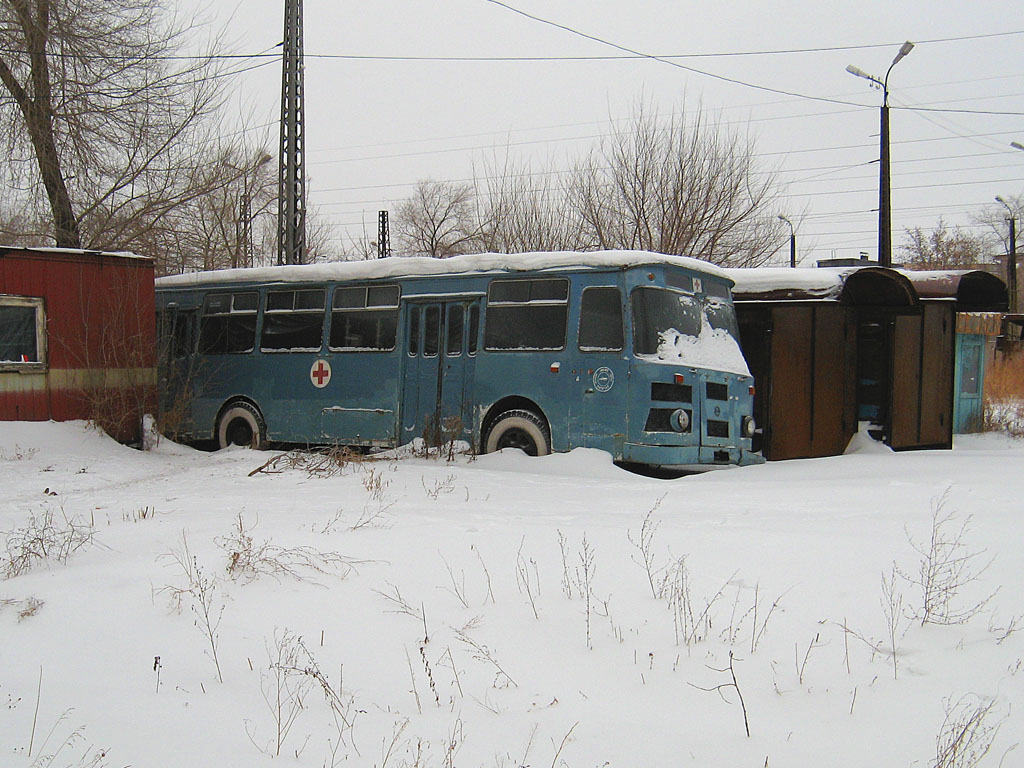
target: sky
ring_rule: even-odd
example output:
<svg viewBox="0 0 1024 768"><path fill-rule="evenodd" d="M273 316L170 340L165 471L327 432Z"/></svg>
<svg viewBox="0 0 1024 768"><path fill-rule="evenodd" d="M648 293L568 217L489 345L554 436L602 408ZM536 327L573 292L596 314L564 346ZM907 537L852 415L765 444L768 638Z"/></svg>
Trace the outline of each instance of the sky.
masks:
<svg viewBox="0 0 1024 768"><path fill-rule="evenodd" d="M797 0L768 3L641 0L625 3L602 0L439 0L433 3L304 1L305 105L308 203L349 238L376 234L377 210L392 210L420 179L467 181L487 174L508 156L535 169L562 169L626 121L640 102L664 115L702 110L726 128L752 134L763 172L775 172L784 189L781 211L794 222L801 265L832 257L876 256L880 91L845 70L851 64L881 78L906 39L917 45L890 74L893 245L898 247L907 228L933 229L940 218L973 234L992 231L975 217L1000 208L993 198L1024 194L1024 152L1011 149L1011 141L1024 142L1024 21L1017 3L993 0L970 3L876 2L843 5ZM213 24L227 24L233 50L245 54L270 51L282 38L283 0L213 0L205 11ZM234 64L232 111L251 125L275 131L279 113L280 67L276 59L252 70L253 61ZM788 243L783 241L777 257L788 260Z"/></svg>

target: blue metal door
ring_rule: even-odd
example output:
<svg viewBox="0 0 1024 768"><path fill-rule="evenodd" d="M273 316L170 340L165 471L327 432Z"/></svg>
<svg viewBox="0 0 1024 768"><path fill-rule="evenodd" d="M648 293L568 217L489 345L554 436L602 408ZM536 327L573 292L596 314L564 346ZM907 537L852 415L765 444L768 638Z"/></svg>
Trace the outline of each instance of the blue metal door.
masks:
<svg viewBox="0 0 1024 768"><path fill-rule="evenodd" d="M438 445L452 439L470 440L473 433L473 374L478 346L480 309L479 300L474 298L429 302L408 302L406 316L406 370L402 403L402 443L421 437L430 445Z"/></svg>
<svg viewBox="0 0 1024 768"><path fill-rule="evenodd" d="M629 360L625 346L622 293L618 286L590 286L582 291L580 305L580 321L571 374L576 394L570 409L573 414L570 432L571 447L580 446L605 450L621 459L628 426L628 386Z"/></svg>
<svg viewBox="0 0 1024 768"><path fill-rule="evenodd" d="M954 433L959 434L981 431L983 424L983 390L984 368L984 350L985 336L978 334L957 334L955 374L954 378L955 384Z"/></svg>

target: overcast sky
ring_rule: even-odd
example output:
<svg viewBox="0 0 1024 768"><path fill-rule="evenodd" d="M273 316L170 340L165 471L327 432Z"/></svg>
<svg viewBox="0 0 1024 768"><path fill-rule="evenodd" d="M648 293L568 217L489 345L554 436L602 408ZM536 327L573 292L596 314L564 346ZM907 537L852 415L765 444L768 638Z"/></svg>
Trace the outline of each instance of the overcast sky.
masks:
<svg viewBox="0 0 1024 768"><path fill-rule="evenodd" d="M1024 152L1010 148L1010 141L1024 142L1024 18L1019 1L824 3L818 0L696 2L692 0L511 0L507 6L604 41L591 40L486 0L437 0L433 2L304 0L304 26L308 202L350 237L375 233L378 209L392 209L419 179L467 180L507 152L538 167L563 168L626 117L641 98L664 113L702 107L730 127L753 132L762 162L786 183L786 211L796 223L800 261L877 252L878 126L882 93L844 70L849 63L881 78L905 39L917 46L890 74L893 252L908 227L934 228L940 217L979 233L972 220L997 196L1024 194ZM206 7L216 24L229 22L236 52L256 54L273 48L282 38L283 0L215 0ZM277 60L234 76L238 112L252 111L254 125L277 123L281 68ZM609 43L644 54L672 57L673 64L642 58L570 60L566 57L626 57ZM485 57L542 58L534 61L466 61Z"/></svg>

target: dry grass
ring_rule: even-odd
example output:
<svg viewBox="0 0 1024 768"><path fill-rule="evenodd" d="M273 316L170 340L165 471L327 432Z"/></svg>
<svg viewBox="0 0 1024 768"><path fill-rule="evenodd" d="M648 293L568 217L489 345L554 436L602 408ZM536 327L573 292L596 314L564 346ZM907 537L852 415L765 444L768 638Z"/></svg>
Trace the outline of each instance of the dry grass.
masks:
<svg viewBox="0 0 1024 768"><path fill-rule="evenodd" d="M985 431L1004 431L1016 437L1024 437L1024 353L1010 356L997 356L985 377L985 392L984 427Z"/></svg>

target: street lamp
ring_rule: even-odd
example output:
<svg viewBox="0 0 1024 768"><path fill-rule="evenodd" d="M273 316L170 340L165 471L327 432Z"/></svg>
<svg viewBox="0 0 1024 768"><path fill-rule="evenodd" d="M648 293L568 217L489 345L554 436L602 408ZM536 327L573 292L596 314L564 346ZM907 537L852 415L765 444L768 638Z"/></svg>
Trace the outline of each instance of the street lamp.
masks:
<svg viewBox="0 0 1024 768"><path fill-rule="evenodd" d="M866 79L883 89L883 101L881 106L880 127L879 213L878 254L880 266L891 267L891 233L890 188L889 129L889 114L887 81L893 67L913 49L914 44L907 40L900 48L886 72L885 77L881 79L867 73L853 65L846 66L846 71L858 77Z"/></svg>
<svg viewBox="0 0 1024 768"><path fill-rule="evenodd" d="M790 242L790 268L796 268L796 245L795 228L791 221L785 216L779 214L778 219L786 222L789 226L791 231Z"/></svg>
<svg viewBox="0 0 1024 768"><path fill-rule="evenodd" d="M1007 278L1007 286L1009 297L1009 313L1017 313L1017 270L1016 247L1016 223L1015 212L1007 202L1000 196L996 196L995 200L1006 208L1009 215L1007 220L1009 224L1009 243L1006 274Z"/></svg>

